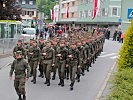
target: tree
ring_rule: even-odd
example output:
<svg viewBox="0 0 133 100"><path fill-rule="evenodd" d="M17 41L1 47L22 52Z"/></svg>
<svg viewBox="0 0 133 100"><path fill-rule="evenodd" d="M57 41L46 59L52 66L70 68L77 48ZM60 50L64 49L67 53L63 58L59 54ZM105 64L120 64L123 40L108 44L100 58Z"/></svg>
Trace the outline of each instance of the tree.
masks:
<svg viewBox="0 0 133 100"><path fill-rule="evenodd" d="M127 29L124 40L124 43L121 49L120 53L120 57L118 61L118 67L120 70L124 68L132 68L133 66L133 19L130 26L128 29Z"/></svg>
<svg viewBox="0 0 133 100"><path fill-rule="evenodd" d="M21 10L20 6L18 6L15 4L16 3L16 0L1 0L4 1L1 3L1 7L0 8L1 12L0 12L0 20L7 20L8 19L8 20L21 20L21 18L20 15L22 11ZM5 4L5 7L3 7L3 4ZM4 3L2 4L2 3Z"/></svg>
<svg viewBox="0 0 133 100"><path fill-rule="evenodd" d="M54 9L53 8L56 3L56 1L59 1L57 0L37 0L37 8L39 12L44 12L45 16L48 16L50 19L50 9Z"/></svg>

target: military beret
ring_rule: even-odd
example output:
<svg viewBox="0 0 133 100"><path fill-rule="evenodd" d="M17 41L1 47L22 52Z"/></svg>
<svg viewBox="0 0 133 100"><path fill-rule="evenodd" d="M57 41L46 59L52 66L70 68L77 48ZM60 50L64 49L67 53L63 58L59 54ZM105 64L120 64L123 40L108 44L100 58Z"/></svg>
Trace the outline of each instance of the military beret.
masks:
<svg viewBox="0 0 133 100"><path fill-rule="evenodd" d="M36 43L37 43L37 41L33 39L32 41Z"/></svg>
<svg viewBox="0 0 133 100"><path fill-rule="evenodd" d="M72 42L71 45L76 45L76 42Z"/></svg>
<svg viewBox="0 0 133 100"><path fill-rule="evenodd" d="M22 42L22 40L18 40L18 42Z"/></svg>
<svg viewBox="0 0 133 100"><path fill-rule="evenodd" d="M44 38L40 37L39 40L44 40Z"/></svg>
<svg viewBox="0 0 133 100"><path fill-rule="evenodd" d="M47 41L45 42L47 43L51 43L51 41L49 40Z"/></svg>
<svg viewBox="0 0 133 100"><path fill-rule="evenodd" d="M16 55L22 55L22 51L18 51L17 50Z"/></svg>

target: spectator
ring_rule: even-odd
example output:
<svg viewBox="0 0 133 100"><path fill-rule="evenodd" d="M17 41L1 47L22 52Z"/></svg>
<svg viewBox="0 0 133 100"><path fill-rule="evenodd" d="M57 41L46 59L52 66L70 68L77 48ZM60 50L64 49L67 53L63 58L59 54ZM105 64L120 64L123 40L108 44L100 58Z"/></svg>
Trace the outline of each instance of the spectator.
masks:
<svg viewBox="0 0 133 100"><path fill-rule="evenodd" d="M113 41L116 41L117 33L117 29L116 29L113 35Z"/></svg>

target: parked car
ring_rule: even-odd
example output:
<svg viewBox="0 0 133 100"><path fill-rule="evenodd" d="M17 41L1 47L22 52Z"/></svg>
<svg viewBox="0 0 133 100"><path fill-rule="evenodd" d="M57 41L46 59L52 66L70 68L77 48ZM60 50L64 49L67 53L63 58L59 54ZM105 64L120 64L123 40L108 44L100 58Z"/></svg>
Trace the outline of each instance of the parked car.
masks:
<svg viewBox="0 0 133 100"><path fill-rule="evenodd" d="M24 28L22 33L20 37L20 39L24 41L25 42L29 42L31 38L32 39L36 39L36 29L34 28Z"/></svg>

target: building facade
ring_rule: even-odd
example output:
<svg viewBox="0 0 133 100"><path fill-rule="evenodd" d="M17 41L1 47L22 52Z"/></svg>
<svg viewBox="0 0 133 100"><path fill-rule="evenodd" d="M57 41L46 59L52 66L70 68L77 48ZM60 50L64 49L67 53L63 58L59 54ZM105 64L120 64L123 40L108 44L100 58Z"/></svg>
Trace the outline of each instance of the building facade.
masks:
<svg viewBox="0 0 133 100"><path fill-rule="evenodd" d="M94 0L60 0L59 9L59 21L56 23L65 24L71 24L71 27L73 23L74 24L78 26L88 27L92 26L96 26L98 25L102 27L106 27L110 28L112 35L116 28L122 30L124 32L125 32L130 23L131 18L130 20L128 17L128 10L133 8L132 3L133 5L133 0L100 0L100 7L99 11L97 15L94 19L92 19L93 13L94 4ZM133 10L131 13L131 17L133 18ZM68 17L66 17L66 14L68 10ZM66 9L69 7L69 10Z"/></svg>
<svg viewBox="0 0 133 100"><path fill-rule="evenodd" d="M16 0L16 5L20 5L22 9L22 12L21 17L23 22L28 22L26 23L31 22L32 19L36 18L36 14L37 16L36 11L36 0Z"/></svg>

